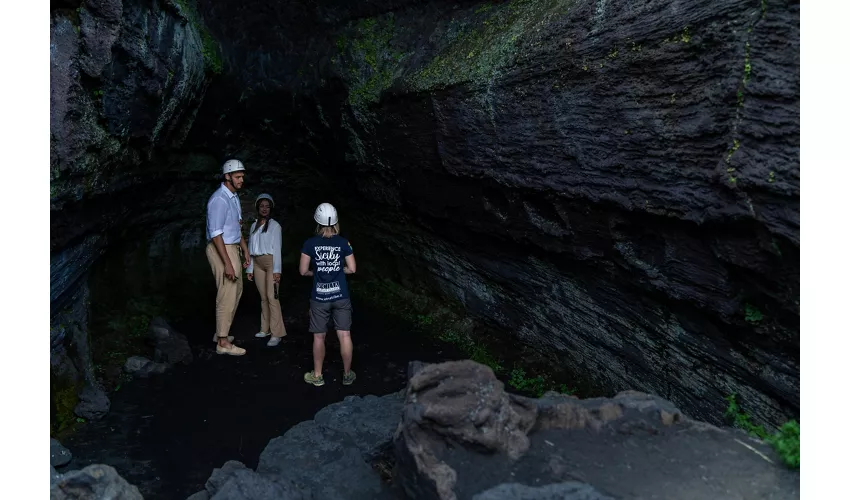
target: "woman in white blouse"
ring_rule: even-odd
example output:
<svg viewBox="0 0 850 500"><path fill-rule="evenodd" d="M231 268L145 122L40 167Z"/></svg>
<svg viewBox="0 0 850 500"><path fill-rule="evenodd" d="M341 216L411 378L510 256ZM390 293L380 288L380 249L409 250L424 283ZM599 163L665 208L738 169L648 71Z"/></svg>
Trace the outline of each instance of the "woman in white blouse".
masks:
<svg viewBox="0 0 850 500"><path fill-rule="evenodd" d="M261 338L271 335L267 345L271 347L277 346L286 334L279 301L277 297L277 288L280 282L281 264L281 225L269 217L274 204L272 197L268 194L260 194L255 203L259 218L251 226L248 247L251 258L247 273L248 280L254 281L261 296L261 330L255 336Z"/></svg>

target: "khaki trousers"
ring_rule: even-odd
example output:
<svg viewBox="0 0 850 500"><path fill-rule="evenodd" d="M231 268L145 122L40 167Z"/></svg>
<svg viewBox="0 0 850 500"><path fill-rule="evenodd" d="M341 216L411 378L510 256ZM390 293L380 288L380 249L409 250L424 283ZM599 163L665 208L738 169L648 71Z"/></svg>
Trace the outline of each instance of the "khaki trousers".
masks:
<svg viewBox="0 0 850 500"><path fill-rule="evenodd" d="M254 279L261 298L261 331L271 333L273 337L283 337L287 335L283 321L279 300L274 298L273 255L261 255L252 257L254 264Z"/></svg>
<svg viewBox="0 0 850 500"><path fill-rule="evenodd" d="M213 243L209 243L206 248L206 255L210 264L217 285L216 310L216 335L223 338L228 336L243 289L242 274L243 270L238 252L239 244L224 245L237 279L233 281L225 278L225 265L218 253Z"/></svg>

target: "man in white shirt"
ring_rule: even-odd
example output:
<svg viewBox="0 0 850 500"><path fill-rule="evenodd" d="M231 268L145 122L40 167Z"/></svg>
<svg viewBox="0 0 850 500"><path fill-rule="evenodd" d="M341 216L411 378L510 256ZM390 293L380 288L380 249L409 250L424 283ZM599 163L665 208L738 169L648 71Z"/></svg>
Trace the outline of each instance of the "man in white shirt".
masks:
<svg viewBox="0 0 850 500"><path fill-rule="evenodd" d="M230 159L223 166L223 181L220 188L213 193L208 202L207 209L207 244L206 253L217 285L216 312L216 353L240 356L246 353L245 349L232 344L233 336L228 335L243 289L241 269L237 272L240 263L239 248L241 248L245 261L241 268L246 268L250 265L250 255L241 230L242 217L240 201L236 192L243 186L245 166L238 160Z"/></svg>

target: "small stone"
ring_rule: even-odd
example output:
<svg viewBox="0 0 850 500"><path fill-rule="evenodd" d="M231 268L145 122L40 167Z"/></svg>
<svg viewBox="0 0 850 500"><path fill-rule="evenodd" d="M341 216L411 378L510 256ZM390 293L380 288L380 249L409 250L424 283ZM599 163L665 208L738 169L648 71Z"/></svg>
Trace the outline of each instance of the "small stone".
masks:
<svg viewBox="0 0 850 500"><path fill-rule="evenodd" d="M68 449L61 445L61 443L55 439L51 438L51 467L61 467L66 465L72 460L72 455Z"/></svg>
<svg viewBox="0 0 850 500"><path fill-rule="evenodd" d="M104 391L100 388L89 385L87 385L80 396L80 401L73 412L78 416L90 420L98 420L102 418L109 412L110 406L110 400Z"/></svg>
<svg viewBox="0 0 850 500"><path fill-rule="evenodd" d="M136 486L129 484L125 479L121 477L113 467L101 464L93 464L81 470L72 471L64 474L51 484L50 500L90 500L110 498L126 500L143 500L143 497Z"/></svg>
<svg viewBox="0 0 850 500"><path fill-rule="evenodd" d="M193 360L193 354L187 338L172 328L163 318L156 317L151 320L149 333L155 342L155 350L154 361L165 364L169 366L181 363L188 366Z"/></svg>
<svg viewBox="0 0 850 500"><path fill-rule="evenodd" d="M124 367L125 372L129 373L134 374L143 370L149 365L152 361L147 358L140 356L131 356L126 360Z"/></svg>

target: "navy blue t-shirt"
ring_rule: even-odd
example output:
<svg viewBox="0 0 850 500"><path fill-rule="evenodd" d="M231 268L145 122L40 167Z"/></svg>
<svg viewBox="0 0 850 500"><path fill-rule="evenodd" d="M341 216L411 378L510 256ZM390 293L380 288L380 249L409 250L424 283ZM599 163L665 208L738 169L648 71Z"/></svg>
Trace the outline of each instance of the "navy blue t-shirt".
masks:
<svg viewBox="0 0 850 500"><path fill-rule="evenodd" d="M345 258L354 253L349 241L337 234L327 239L317 235L307 240L302 247L302 253L311 257L311 266L314 272L313 289L310 299L321 302L328 302L349 298L349 293L344 272Z"/></svg>

